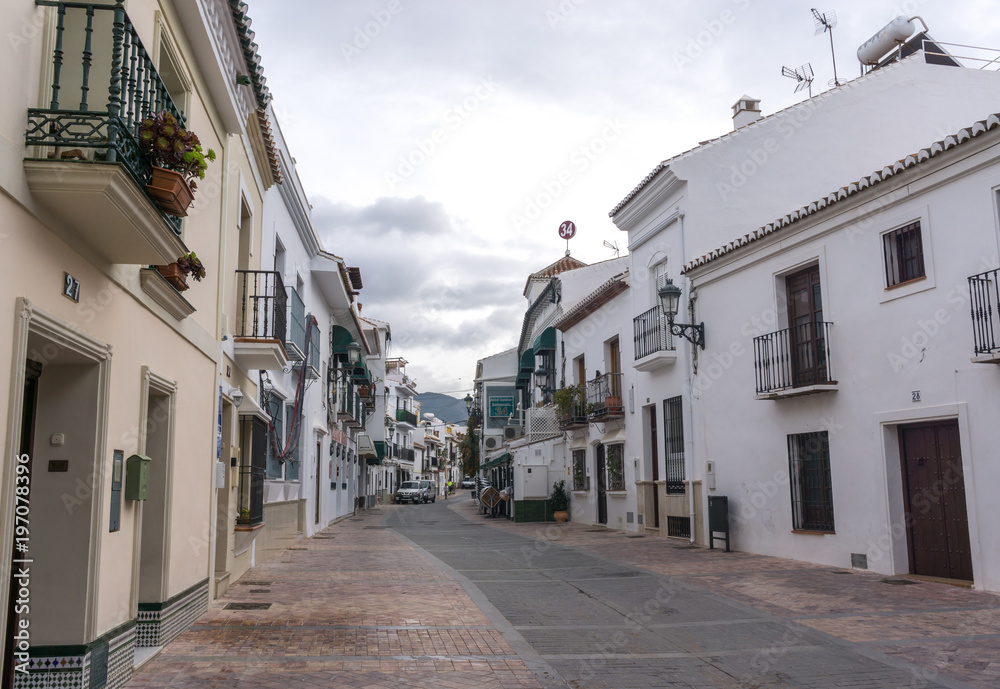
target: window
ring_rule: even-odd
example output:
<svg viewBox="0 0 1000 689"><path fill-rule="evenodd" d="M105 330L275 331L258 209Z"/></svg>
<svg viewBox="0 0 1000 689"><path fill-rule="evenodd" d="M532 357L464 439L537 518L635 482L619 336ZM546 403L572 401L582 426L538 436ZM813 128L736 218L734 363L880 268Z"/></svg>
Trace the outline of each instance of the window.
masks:
<svg viewBox="0 0 1000 689"><path fill-rule="evenodd" d="M828 433L822 432L788 435L789 470L791 489L793 524L794 530L834 532L834 520Z"/></svg>
<svg viewBox="0 0 1000 689"><path fill-rule="evenodd" d="M660 304L659 295L659 290L665 285L668 278L667 267L667 260L663 260L654 265L652 270L653 276L652 288L653 288L652 302L654 306Z"/></svg>
<svg viewBox="0 0 1000 689"><path fill-rule="evenodd" d="M300 428L301 424L294 424L294 405L290 404L286 406L286 428L295 430L295 435L284 442L292 446L291 452L284 463L285 473L285 479L295 481L299 480L299 453L298 440L300 433Z"/></svg>
<svg viewBox="0 0 1000 689"><path fill-rule="evenodd" d="M586 474L586 450L582 449L573 450L572 456L573 460L573 490L584 491L589 490L589 478Z"/></svg>
<svg viewBox="0 0 1000 689"><path fill-rule="evenodd" d="M606 462L609 491L625 491L623 451L623 444L606 445Z"/></svg>
<svg viewBox="0 0 1000 689"><path fill-rule="evenodd" d="M883 234L884 250L884 259L886 275L886 286L890 287L926 276L922 249L921 226L919 220Z"/></svg>
<svg viewBox="0 0 1000 689"><path fill-rule="evenodd" d="M680 395L664 401L665 450L666 472L666 494L684 494L685 468L683 427L682 410L682 399Z"/></svg>
<svg viewBox="0 0 1000 689"><path fill-rule="evenodd" d="M275 448L279 445L284 442L285 438L283 432L283 417L281 411L281 402L278 401L278 413L273 415L273 421L274 433L268 433L266 455L266 477L269 479L282 479L282 466Z"/></svg>

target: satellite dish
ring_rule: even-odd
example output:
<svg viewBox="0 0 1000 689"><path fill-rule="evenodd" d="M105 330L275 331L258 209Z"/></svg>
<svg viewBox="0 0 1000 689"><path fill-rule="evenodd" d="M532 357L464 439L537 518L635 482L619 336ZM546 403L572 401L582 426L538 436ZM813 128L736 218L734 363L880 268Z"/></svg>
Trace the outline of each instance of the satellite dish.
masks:
<svg viewBox="0 0 1000 689"><path fill-rule="evenodd" d="M807 63L796 69L792 69L787 67L782 66L782 75L786 77L796 79L797 83L793 93L797 93L804 89L808 89L811 98L811 84L814 77L814 73L810 63Z"/></svg>
<svg viewBox="0 0 1000 689"><path fill-rule="evenodd" d="M830 83L834 86L839 86L840 83L837 77L835 56L833 38L833 30L837 24L836 12L832 10L822 13L812 7L811 11L813 15L816 29L815 36L829 31L830 35L831 53L833 61L834 80Z"/></svg>

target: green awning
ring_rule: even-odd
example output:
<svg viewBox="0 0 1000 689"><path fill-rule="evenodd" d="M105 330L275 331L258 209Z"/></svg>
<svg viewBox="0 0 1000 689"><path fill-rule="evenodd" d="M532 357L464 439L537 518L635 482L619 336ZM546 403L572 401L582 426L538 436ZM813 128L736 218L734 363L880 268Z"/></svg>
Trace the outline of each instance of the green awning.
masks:
<svg viewBox="0 0 1000 689"><path fill-rule="evenodd" d="M367 460L367 464L372 465L381 464L387 453L387 441L374 441L373 444L375 448L377 456L375 457L369 457Z"/></svg>
<svg viewBox="0 0 1000 689"><path fill-rule="evenodd" d="M497 465L510 460L510 456L509 453L503 453L503 454L493 459L486 462L483 466L483 468L490 468Z"/></svg>
<svg viewBox="0 0 1000 689"><path fill-rule="evenodd" d="M370 385L372 378L369 368L367 366L366 361L362 358L353 370L352 377L356 383L363 385Z"/></svg>
<svg viewBox="0 0 1000 689"><path fill-rule="evenodd" d="M535 367L535 354L533 350L529 349L522 354L520 362L520 372L529 374L533 372Z"/></svg>
<svg viewBox="0 0 1000 689"><path fill-rule="evenodd" d="M547 328L535 339L533 347L533 353L538 354L544 351L556 351L556 341L555 328L551 326Z"/></svg>

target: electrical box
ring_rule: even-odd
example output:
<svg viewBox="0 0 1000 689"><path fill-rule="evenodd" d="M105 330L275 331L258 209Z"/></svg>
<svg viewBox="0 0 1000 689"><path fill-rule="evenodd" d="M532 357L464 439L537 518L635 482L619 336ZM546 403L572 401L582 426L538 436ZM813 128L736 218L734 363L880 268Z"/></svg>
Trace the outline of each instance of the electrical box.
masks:
<svg viewBox="0 0 1000 689"><path fill-rule="evenodd" d="M519 499L543 499L548 497L550 487L548 481L548 470L546 466L533 465L531 466L521 467L522 475L522 483Z"/></svg>
<svg viewBox="0 0 1000 689"><path fill-rule="evenodd" d="M148 499L151 459L147 456L134 454L126 460L125 498L129 500L144 500Z"/></svg>
<svg viewBox="0 0 1000 689"><path fill-rule="evenodd" d="M216 464L215 480L217 489L225 488L226 476L226 470L227 468L225 462L217 461Z"/></svg>

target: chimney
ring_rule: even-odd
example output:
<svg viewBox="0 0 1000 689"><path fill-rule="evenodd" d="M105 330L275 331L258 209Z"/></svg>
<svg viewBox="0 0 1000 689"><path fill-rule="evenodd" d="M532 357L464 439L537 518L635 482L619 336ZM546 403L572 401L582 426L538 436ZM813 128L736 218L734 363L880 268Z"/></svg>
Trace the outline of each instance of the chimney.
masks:
<svg viewBox="0 0 1000 689"><path fill-rule="evenodd" d="M734 129L738 129L761 118L760 101L744 94L732 107Z"/></svg>

